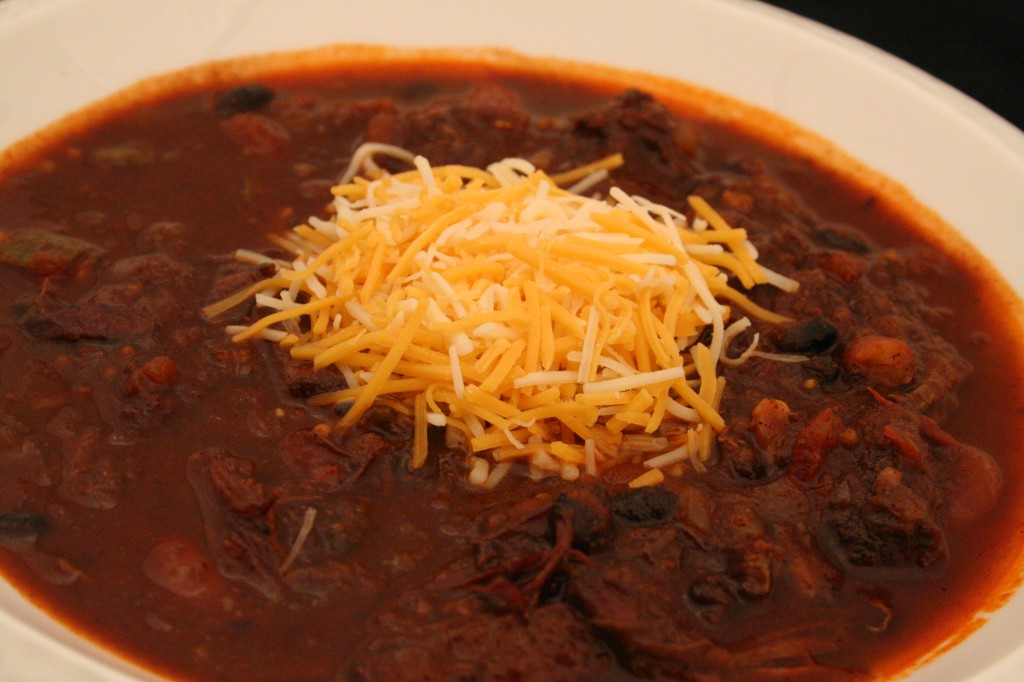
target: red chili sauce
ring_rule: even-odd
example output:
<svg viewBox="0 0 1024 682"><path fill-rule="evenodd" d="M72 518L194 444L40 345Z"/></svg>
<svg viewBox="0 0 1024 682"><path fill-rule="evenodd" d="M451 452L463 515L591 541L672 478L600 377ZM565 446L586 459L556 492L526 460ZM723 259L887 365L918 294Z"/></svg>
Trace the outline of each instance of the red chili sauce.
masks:
<svg viewBox="0 0 1024 682"><path fill-rule="evenodd" d="M441 68L364 74L333 70L171 93L155 102L120 108L0 168L0 564L6 577L31 599L86 636L160 674L194 680L635 679L869 679L898 671L953 634L990 600L1017 556L1022 514L1022 402L1020 354L981 269L959 262L885 208L886 202L803 159L716 123L682 119L647 94L547 82L524 75L442 76ZM260 277L257 268L232 261L236 248L273 250L268 236L327 209L330 190L358 144L367 140L394 143L441 163L479 165L518 155L553 173L621 151L626 161L611 182L684 211L689 193L705 196L734 226L747 228L764 264L802 282L798 293L754 290L753 299L795 322L757 325L763 350L807 355L803 364L754 359L727 371L726 420L707 473L687 472L656 487L629 491L632 464L574 482L514 474L488 493L467 484L465 457L434 433L428 466L408 471L412 425L407 417L380 405L346 435L313 428L337 420L332 411L307 408L305 398L339 383L340 375L301 373L265 342L232 344L222 328L253 317L246 306L210 321L199 310ZM281 570L310 507L318 517L301 552Z"/></svg>

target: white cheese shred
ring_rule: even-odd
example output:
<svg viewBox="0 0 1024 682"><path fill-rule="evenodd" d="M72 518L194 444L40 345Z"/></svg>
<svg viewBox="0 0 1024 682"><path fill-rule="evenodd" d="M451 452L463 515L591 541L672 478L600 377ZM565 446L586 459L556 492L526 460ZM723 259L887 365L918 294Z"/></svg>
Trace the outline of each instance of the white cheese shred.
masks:
<svg viewBox="0 0 1024 682"><path fill-rule="evenodd" d="M311 532L315 522L317 511L315 507L307 507L304 513L303 522L289 551L289 552L279 568L279 573L283 575L288 571L300 553Z"/></svg>

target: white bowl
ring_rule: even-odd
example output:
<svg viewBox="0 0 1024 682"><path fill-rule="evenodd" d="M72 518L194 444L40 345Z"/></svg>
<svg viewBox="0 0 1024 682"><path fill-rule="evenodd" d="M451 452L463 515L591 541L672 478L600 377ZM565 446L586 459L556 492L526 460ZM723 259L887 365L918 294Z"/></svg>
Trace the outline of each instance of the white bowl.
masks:
<svg viewBox="0 0 1024 682"><path fill-rule="evenodd" d="M962 94L906 64L852 38L768 6L744 0L603 0L429 1L380 0L357 4L331 0L3 0L0 4L0 149L86 104L151 75L214 59L335 43L358 43L421 46L505 46L530 55L550 55L656 73L702 85L776 112L829 139L871 167L903 184L913 195L959 229L1001 271L1016 293L1024 292L1024 269L1017 267L1024 252L1024 134ZM154 679L70 633L0 581L0 678L8 682ZM1024 628L1024 594L1017 594L971 637L910 676L913 682L1016 679L1024 660L1019 634Z"/></svg>

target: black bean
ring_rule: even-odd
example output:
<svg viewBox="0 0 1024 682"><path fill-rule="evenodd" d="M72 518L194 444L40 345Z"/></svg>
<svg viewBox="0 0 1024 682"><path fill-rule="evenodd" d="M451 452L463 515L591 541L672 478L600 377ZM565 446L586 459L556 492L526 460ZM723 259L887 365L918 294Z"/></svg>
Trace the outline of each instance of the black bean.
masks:
<svg viewBox="0 0 1024 682"><path fill-rule="evenodd" d="M220 118L228 118L239 113L258 111L263 108L274 99L275 93L267 87L262 85L253 83L233 88L225 92L216 100L215 109Z"/></svg>
<svg viewBox="0 0 1024 682"><path fill-rule="evenodd" d="M816 235L821 243L825 246L857 254L866 254L870 249L869 245L862 236L856 233L851 230L837 227L826 227L817 231Z"/></svg>
<svg viewBox="0 0 1024 682"><path fill-rule="evenodd" d="M0 513L0 537L11 539L34 539L46 533L49 529L50 523L47 518L39 514L15 512Z"/></svg>
<svg viewBox="0 0 1024 682"><path fill-rule="evenodd" d="M678 496L661 487L652 486L633 489L618 495L612 500L611 505L612 512L615 517L626 524L634 526L642 526L663 523L674 517L678 506Z"/></svg>
<svg viewBox="0 0 1024 682"><path fill-rule="evenodd" d="M776 338L776 348L781 352L815 355L829 350L836 342L838 335L836 327L828 321L820 317L809 318L786 324Z"/></svg>
<svg viewBox="0 0 1024 682"><path fill-rule="evenodd" d="M365 417L368 429L392 441L412 439L413 423L412 419L387 406L381 405L373 405L367 411Z"/></svg>
<svg viewBox="0 0 1024 682"><path fill-rule="evenodd" d="M714 332L713 328L710 325L703 328L697 340L694 345L698 344L702 344L710 347Z"/></svg>

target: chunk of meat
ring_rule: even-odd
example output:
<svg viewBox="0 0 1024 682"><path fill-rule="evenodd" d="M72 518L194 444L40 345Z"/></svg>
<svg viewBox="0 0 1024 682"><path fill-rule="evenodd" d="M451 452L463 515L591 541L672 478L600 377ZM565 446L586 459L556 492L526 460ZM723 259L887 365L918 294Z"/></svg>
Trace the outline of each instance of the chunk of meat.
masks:
<svg viewBox="0 0 1024 682"><path fill-rule="evenodd" d="M347 382L342 374L333 367L318 369L307 363L297 363L286 357L282 357L281 362L283 377L290 395L295 398L304 399L316 395L344 389L348 387Z"/></svg>
<svg viewBox="0 0 1024 682"><path fill-rule="evenodd" d="M609 103L579 117L573 123L573 136L567 143L575 148L562 150L559 155L571 155L577 158L597 158L611 150L620 152L629 162L616 172L616 183L628 192L640 194L653 201L682 208L680 199L692 191L695 184L694 131L676 118L661 104L646 93L630 89ZM631 168L644 168L642 181L632 175Z"/></svg>
<svg viewBox="0 0 1024 682"><path fill-rule="evenodd" d="M61 305L48 310L29 313L22 322L29 333L42 339L77 341L84 339L113 340L118 339L128 339L149 333L155 327L155 320L138 310L113 303L88 301L78 305Z"/></svg>
<svg viewBox="0 0 1024 682"><path fill-rule="evenodd" d="M185 224L174 221L162 220L152 223L141 231L136 239L136 244L140 251L147 252L167 252L176 254L183 254L190 246L190 231Z"/></svg>
<svg viewBox="0 0 1024 682"><path fill-rule="evenodd" d="M253 478L256 466L248 460L234 456L222 450L206 450L207 471L213 488L227 504L233 512L240 515L253 516L261 514L269 503L269 499L262 485Z"/></svg>
<svg viewBox="0 0 1024 682"><path fill-rule="evenodd" d="M768 479L777 476L791 460L790 443L793 424L796 418L787 403L776 398L761 398L751 412L750 422L744 424L736 419L736 427L727 426L718 437L718 450L723 462L739 477L752 481Z"/></svg>
<svg viewBox="0 0 1024 682"><path fill-rule="evenodd" d="M583 476L578 483L561 494L555 501L555 510L561 517L567 517L567 510L571 510L572 544L574 548L584 552L595 551L605 548L609 543L613 532L612 523L612 515L607 494L602 486L594 478Z"/></svg>
<svg viewBox="0 0 1024 682"><path fill-rule="evenodd" d="M208 545L221 574L229 580L237 580L249 585L272 601L281 598L282 588L276 568L281 560L278 550L267 542L267 528L254 522L269 503L261 485L252 478L255 471L253 464L222 449L207 449L191 454L187 464L187 475L198 500L203 519Z"/></svg>
<svg viewBox="0 0 1024 682"><path fill-rule="evenodd" d="M353 553L370 527L367 505L360 500L346 497L337 489L316 481L291 482L268 493L255 478L258 471L253 463L224 450L208 449L193 454L188 460L188 476L200 504L209 550L223 577L247 584L273 601L289 598L316 601L341 592L366 595L380 588L379 579L369 574Z"/></svg>
<svg viewBox="0 0 1024 682"><path fill-rule="evenodd" d="M658 678L690 679L694 668L724 663L728 658L727 652L700 633L686 612L670 607L674 600L663 581L631 565L622 565L600 572L584 565L575 570L569 588L569 598L588 615L589 621L611 641L624 665L636 674Z"/></svg>
<svg viewBox="0 0 1024 682"><path fill-rule="evenodd" d="M745 644L735 642L726 647L709 637L697 626L689 609L671 608L677 598L675 576L640 571L637 566L615 566L602 571L589 566L580 566L575 570L568 594L570 601L589 615L590 621L612 645L622 664L631 674L629 678L677 680L867 680L869 676L859 672L833 669L816 660L817 656L837 649L837 631L830 622L804 622L799 629L760 633ZM704 604L719 605L731 602L733 586L713 577L692 587L688 596Z"/></svg>
<svg viewBox="0 0 1024 682"><path fill-rule="evenodd" d="M40 338L51 340L77 341L85 339L110 340L127 340L149 335L166 320L180 313L180 303L163 284L173 284L177 290L184 290L193 275L191 267L164 254L147 254L125 258L112 263L103 273L103 282L75 301L64 300L48 287L44 287L27 308L21 322L29 333Z"/></svg>
<svg viewBox="0 0 1024 682"><path fill-rule="evenodd" d="M380 435L373 433L363 433L346 440L340 445L312 430L303 430L290 433L281 444L281 457L294 473L300 476L300 480L327 485L333 488L346 486L363 473L372 460L387 449L387 445Z"/></svg>
<svg viewBox="0 0 1024 682"><path fill-rule="evenodd" d="M313 487L298 485L285 491L275 501L262 521L270 531L265 540L272 549L277 562L275 567L290 594L318 600L340 593L371 595L381 588L382 578L369 573L356 554L358 547L371 528L369 506L363 501L329 494L323 495Z"/></svg>
<svg viewBox="0 0 1024 682"><path fill-rule="evenodd" d="M839 503L826 512L825 539L824 548L832 553L842 565L854 569L864 569L882 575L897 575L913 573L919 570L934 570L942 566L948 556L945 534L938 522L932 505L918 491L905 484L903 475L891 467L886 467L872 480L866 499L860 497L851 504Z"/></svg>
<svg viewBox="0 0 1024 682"><path fill-rule="evenodd" d="M894 399L909 408L936 416L948 413L957 406L957 387L969 374L973 367L949 343L937 336L932 336L924 346L919 349L919 362L913 385L908 392L895 395Z"/></svg>
<svg viewBox="0 0 1024 682"><path fill-rule="evenodd" d="M494 616L485 612L453 613L435 622L423 623L423 615L412 619L400 629L395 625L372 641L350 670L343 670L338 679L352 678L365 682L447 682L451 680L541 680L552 682L569 682L601 676L614 668L614 657L609 648L595 636L585 621L564 604L555 604L534 610L524 617L516 614ZM391 623L403 622L393 617Z"/></svg>
<svg viewBox="0 0 1024 682"><path fill-rule="evenodd" d="M480 528L480 536L472 540L474 562L479 571L465 583L502 601L508 609L524 613L534 607L540 600L542 591L554 574L571 560L580 557L580 553L573 549L575 505L564 501L559 505L546 494L522 500L510 507L507 513L496 513L484 518Z"/></svg>
<svg viewBox="0 0 1024 682"><path fill-rule="evenodd" d="M723 466L727 466L737 477L753 481L766 479L771 470L768 460L770 453L766 453L753 442L749 434L738 432L727 427L717 438L717 448ZM788 462L789 451L778 453L783 455L781 464Z"/></svg>
<svg viewBox="0 0 1024 682"><path fill-rule="evenodd" d="M523 107L519 96L511 90L492 85L479 85L463 96L438 98L423 109L402 114L389 110L380 111L368 126L369 140L396 144L424 155L434 164L459 163L485 167L496 159L514 156L522 156L529 151L525 134L530 122L530 116Z"/></svg>
<svg viewBox="0 0 1024 682"><path fill-rule="evenodd" d="M62 497L88 508L101 509L113 509L120 500L124 479L124 470L115 459L114 455L103 446L105 440L101 431L95 428L87 430L79 436L71 439L65 444L61 481L57 489Z"/></svg>
<svg viewBox="0 0 1024 682"><path fill-rule="evenodd" d="M866 259L846 251L827 251L818 256L818 263L825 270L838 277L848 284L853 282L862 276L869 269L870 265Z"/></svg>
<svg viewBox="0 0 1024 682"><path fill-rule="evenodd" d="M617 520L631 526L643 526L664 523L674 518L678 507L678 497L672 492L660 486L650 486L628 490L615 496L611 502L611 511Z"/></svg>

